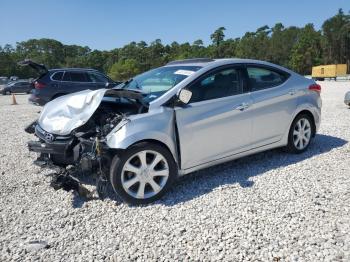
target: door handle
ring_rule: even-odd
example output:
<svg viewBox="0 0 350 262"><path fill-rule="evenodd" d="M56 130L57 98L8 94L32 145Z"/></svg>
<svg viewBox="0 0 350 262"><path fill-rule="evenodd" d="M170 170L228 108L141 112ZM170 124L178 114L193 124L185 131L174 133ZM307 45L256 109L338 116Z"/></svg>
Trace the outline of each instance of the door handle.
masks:
<svg viewBox="0 0 350 262"><path fill-rule="evenodd" d="M235 110L239 110L242 111L246 109L251 105L245 102L241 104L234 108Z"/></svg>
<svg viewBox="0 0 350 262"><path fill-rule="evenodd" d="M296 90L293 89L289 91L290 96L291 95L295 95L296 94Z"/></svg>

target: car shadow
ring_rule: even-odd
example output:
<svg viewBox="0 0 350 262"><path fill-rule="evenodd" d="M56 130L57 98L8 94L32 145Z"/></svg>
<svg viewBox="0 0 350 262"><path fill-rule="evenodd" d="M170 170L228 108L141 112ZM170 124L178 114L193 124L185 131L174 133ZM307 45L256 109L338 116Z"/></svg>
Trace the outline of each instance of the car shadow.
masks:
<svg viewBox="0 0 350 262"><path fill-rule="evenodd" d="M248 156L222 164L194 172L178 179L174 186L162 199L155 202L155 204L170 206L189 201L212 191L216 188L225 185L231 185L237 183L244 188L254 186L254 182L249 180L252 177L262 175L270 170L290 165L330 151L344 145L348 142L343 139L327 135L317 134L307 150L301 154L291 154L283 152L280 148L267 151ZM109 199L118 205L121 201L114 192L109 182L108 184L105 199ZM75 208L80 208L85 202L89 200L75 192L74 194L72 205ZM79 173L73 175L78 178L83 184L91 185L95 185L95 180L90 176Z"/></svg>
<svg viewBox="0 0 350 262"><path fill-rule="evenodd" d="M225 185L231 185L237 183L243 188L254 186L254 182L249 180L252 177L262 175L266 172L280 167L284 167L313 157L330 151L344 145L348 142L343 139L327 135L317 134L310 145L307 151L300 154L290 154L285 152L281 149L274 149L245 157L222 164L207 168L182 177L178 181L162 200L156 202L157 203L170 206L189 201L212 191L216 188Z"/></svg>

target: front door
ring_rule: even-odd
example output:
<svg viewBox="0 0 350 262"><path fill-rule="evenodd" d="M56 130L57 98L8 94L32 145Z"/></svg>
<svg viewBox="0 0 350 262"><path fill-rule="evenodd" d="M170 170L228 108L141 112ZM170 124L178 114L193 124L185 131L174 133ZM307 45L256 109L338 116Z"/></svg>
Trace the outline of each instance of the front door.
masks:
<svg viewBox="0 0 350 262"><path fill-rule="evenodd" d="M250 116L250 111L249 107L252 102L249 93L246 93L243 87L242 74L242 68L232 66L219 69L207 74L196 81L187 88L192 92L192 97L190 103L183 107L179 107L175 108L177 126L179 135L180 150L181 158L181 168L186 169L246 150L250 145L252 122Z"/></svg>

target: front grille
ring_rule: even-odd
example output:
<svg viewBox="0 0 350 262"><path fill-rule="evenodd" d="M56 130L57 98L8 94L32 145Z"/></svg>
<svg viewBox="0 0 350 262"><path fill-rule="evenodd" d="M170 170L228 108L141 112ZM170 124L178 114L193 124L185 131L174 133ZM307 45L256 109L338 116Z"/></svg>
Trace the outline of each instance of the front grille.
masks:
<svg viewBox="0 0 350 262"><path fill-rule="evenodd" d="M48 132L43 129L38 125L36 125L35 129L35 133L38 137L46 142L51 143L49 142L58 141L63 141L70 140L72 137L70 135L66 136L60 136L52 134ZM47 139L50 137L51 137L51 139Z"/></svg>

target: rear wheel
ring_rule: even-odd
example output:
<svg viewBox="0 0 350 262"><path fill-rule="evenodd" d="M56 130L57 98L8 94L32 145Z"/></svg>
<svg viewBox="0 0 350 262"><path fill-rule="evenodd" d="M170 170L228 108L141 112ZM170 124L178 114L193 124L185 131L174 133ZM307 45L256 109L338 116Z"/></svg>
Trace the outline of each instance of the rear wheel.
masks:
<svg viewBox="0 0 350 262"><path fill-rule="evenodd" d="M313 121L309 115L305 114L299 114L294 120L290 128L288 139L288 141L287 150L292 153L301 153L305 151L308 147L311 141L314 130L313 129Z"/></svg>
<svg viewBox="0 0 350 262"><path fill-rule="evenodd" d="M145 142L132 146L121 154L114 157L112 161L110 173L110 179L115 192L126 202L134 205L150 203L162 197L174 181L177 173L177 167L172 155L167 149L160 145L152 143Z"/></svg>

